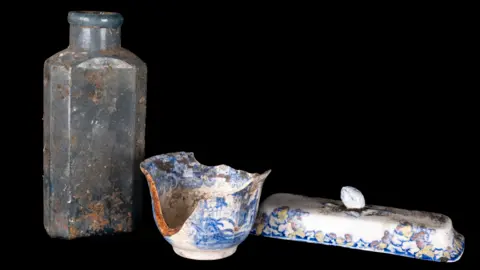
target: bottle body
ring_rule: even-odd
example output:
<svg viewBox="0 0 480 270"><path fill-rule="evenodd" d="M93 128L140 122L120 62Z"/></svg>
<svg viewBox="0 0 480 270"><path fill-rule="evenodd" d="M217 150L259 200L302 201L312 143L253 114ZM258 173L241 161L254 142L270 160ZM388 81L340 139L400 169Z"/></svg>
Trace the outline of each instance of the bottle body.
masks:
<svg viewBox="0 0 480 270"><path fill-rule="evenodd" d="M108 44L111 40L105 33L115 31L106 27L100 27L81 30L81 26L73 25L70 31L71 38L69 47L46 60L44 67L44 226L49 236L70 239L88 236L132 231L141 211L141 175L138 168L140 163L144 158L146 105L146 64L131 52L119 46ZM74 42L84 42L77 47ZM119 30L114 38L119 38Z"/></svg>

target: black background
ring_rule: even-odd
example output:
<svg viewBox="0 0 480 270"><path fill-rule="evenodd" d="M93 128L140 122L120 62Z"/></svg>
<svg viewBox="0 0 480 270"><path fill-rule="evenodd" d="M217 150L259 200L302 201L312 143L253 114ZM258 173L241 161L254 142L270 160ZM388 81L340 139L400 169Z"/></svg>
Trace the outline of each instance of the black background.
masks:
<svg viewBox="0 0 480 270"><path fill-rule="evenodd" d="M148 64L146 156L175 151L192 151L199 161L208 165L225 164L255 173L273 169L265 183L262 199L274 193L284 192L339 199L341 186L353 185L362 191L368 204L438 212L448 215L458 231L466 236L466 216L458 204L470 179L458 176L464 170L459 160L457 102L450 90L457 81L451 76L455 72L453 43L452 14L456 11L443 7L417 7L346 4L313 6L290 2L226 2L196 4L179 1L132 1L128 2L83 1L76 3L42 4L43 12L31 11L34 23L30 30L38 36L30 55L30 67L35 74L30 97L35 111L38 134L34 147L37 159L32 160L33 174L42 175L41 133L42 125L42 70L45 59L68 46L67 12L74 10L120 11L125 19L122 29L122 45L136 54ZM207 262L191 261L177 256L155 227L148 200L145 204L144 224L141 229L129 235L69 241L50 240L43 229L41 177L36 177L34 193L29 200L32 217L29 223L28 238L38 247L50 264L68 268L73 265L84 267L146 267L163 268L215 266L248 268L261 267L402 267L460 268L468 263L468 249L460 261L453 264L435 263L369 252L250 236L229 259Z"/></svg>

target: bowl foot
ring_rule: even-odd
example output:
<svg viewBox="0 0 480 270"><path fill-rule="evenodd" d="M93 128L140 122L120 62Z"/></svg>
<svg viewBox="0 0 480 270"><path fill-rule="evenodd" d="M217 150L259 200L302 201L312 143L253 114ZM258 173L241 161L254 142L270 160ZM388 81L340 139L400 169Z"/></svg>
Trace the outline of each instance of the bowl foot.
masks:
<svg viewBox="0 0 480 270"><path fill-rule="evenodd" d="M236 252L237 248L237 246L229 248L218 250L189 250L173 247L174 252L178 255L185 258L189 259L198 260L217 260L222 259L228 257L232 255Z"/></svg>

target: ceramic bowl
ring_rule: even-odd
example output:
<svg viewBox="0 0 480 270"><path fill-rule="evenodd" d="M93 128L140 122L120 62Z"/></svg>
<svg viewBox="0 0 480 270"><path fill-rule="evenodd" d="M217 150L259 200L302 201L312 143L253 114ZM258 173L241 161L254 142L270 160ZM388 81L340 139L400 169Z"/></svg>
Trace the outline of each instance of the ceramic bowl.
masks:
<svg viewBox="0 0 480 270"><path fill-rule="evenodd" d="M195 159L193 153L177 152L151 157L142 162L140 166L147 179L151 194L154 219L162 235L173 247L175 253L186 258L200 260L212 260L221 259L234 254L238 245L244 241L252 228L257 213L259 201L264 181L269 174L270 170L260 174L237 170L225 165L213 166L202 165Z"/></svg>

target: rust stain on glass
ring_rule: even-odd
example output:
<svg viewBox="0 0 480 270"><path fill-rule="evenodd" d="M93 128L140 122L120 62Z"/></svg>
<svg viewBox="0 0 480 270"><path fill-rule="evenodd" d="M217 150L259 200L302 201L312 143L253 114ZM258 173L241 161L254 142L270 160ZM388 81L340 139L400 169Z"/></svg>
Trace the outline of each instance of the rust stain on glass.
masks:
<svg viewBox="0 0 480 270"><path fill-rule="evenodd" d="M138 169L140 162L144 159L146 104L146 64L134 54L121 47L121 26L124 19L119 13L99 12L71 12L67 15L70 26L70 40L69 47L46 60L44 67L44 146L44 225L47 232L51 237L70 239L89 236L133 231L136 220L140 219L141 201L141 173Z"/></svg>

